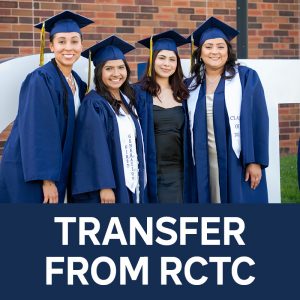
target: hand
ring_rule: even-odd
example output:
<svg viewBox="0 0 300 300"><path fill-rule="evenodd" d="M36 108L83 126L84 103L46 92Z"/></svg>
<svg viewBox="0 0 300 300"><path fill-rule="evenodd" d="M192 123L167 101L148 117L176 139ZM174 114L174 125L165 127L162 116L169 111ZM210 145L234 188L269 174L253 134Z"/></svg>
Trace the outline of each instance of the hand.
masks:
<svg viewBox="0 0 300 300"><path fill-rule="evenodd" d="M115 203L115 195L112 189L104 189L100 190L100 200L102 204L104 203L108 204L112 204Z"/></svg>
<svg viewBox="0 0 300 300"><path fill-rule="evenodd" d="M42 187L43 191L44 199L44 204L48 203L52 203L57 204L58 202L58 191L56 186L54 182L49 180L44 180L43 183Z"/></svg>
<svg viewBox="0 0 300 300"><path fill-rule="evenodd" d="M255 188L259 185L262 175L261 167L259 164L251 163L246 168L245 177L245 181L248 181L250 177L251 183L251 185L250 183L252 189L257 189Z"/></svg>

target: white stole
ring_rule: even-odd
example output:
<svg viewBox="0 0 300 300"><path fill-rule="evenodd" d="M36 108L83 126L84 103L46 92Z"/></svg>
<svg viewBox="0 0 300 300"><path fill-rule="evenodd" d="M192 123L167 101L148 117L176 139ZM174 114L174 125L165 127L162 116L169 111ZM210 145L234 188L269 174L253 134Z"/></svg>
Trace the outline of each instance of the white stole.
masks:
<svg viewBox="0 0 300 300"><path fill-rule="evenodd" d="M125 182L128 189L133 193L135 193L138 185L139 180L138 171L138 161L136 147L136 131L134 123L130 115L128 114L126 115L124 111L120 107L121 114L116 116L118 125L120 142L122 155L123 165L125 178Z"/></svg>
<svg viewBox="0 0 300 300"><path fill-rule="evenodd" d="M242 102L242 88L239 73L236 67L236 74L233 78L229 80L225 80L225 101L229 119L230 131L231 131L232 147L235 154L239 160L241 149L240 124L241 100ZM225 76L228 76L227 72Z"/></svg>
<svg viewBox="0 0 300 300"><path fill-rule="evenodd" d="M143 155L144 169L144 189L145 189L147 182L147 175L146 162L145 155L144 144L142 131L141 126L139 120L137 120L138 126L139 124L139 129L141 134L143 151ZM123 93L120 90L120 92L124 98L127 103L129 104L130 102L129 98ZM132 107L133 112L137 115L138 115L136 110L135 107Z"/></svg>
<svg viewBox="0 0 300 300"><path fill-rule="evenodd" d="M241 157L240 156L241 149L240 126L240 116L242 96L242 88L238 71L236 67L236 75L231 79L225 80L225 102L228 114L229 120L230 129L231 133L232 145L233 150L237 158ZM190 95L187 102L190 125L192 153L193 161L195 165L194 146L193 128L194 122L194 116L201 86L200 84L194 91L190 91ZM194 86L196 83L196 78L191 82L190 86ZM228 76L227 72L225 76Z"/></svg>
<svg viewBox="0 0 300 300"><path fill-rule="evenodd" d="M123 165L125 181L126 186L132 193L136 194L136 202L139 203L140 201L139 173L138 163L138 157L136 143L136 130L134 122L130 114L126 114L120 107L122 114L118 115L116 113L116 117L118 125ZM147 183L146 166L145 158L144 145L143 140L142 141L143 149L144 171L144 189ZM125 94L121 93L128 105L130 102L129 98ZM142 138L143 138L140 124L138 121L139 126L138 130L140 130ZM113 111L115 110L110 106Z"/></svg>

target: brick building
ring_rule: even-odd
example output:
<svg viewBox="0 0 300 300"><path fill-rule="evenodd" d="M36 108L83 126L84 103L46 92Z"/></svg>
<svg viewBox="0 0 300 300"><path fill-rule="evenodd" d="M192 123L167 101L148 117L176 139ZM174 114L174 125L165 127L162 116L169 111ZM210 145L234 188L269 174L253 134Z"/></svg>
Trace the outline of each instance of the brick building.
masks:
<svg viewBox="0 0 300 300"><path fill-rule="evenodd" d="M300 103L296 104L279 104L279 124L280 152L281 156L292 154L297 154L297 144L299 140L300 136Z"/></svg>
<svg viewBox="0 0 300 300"><path fill-rule="evenodd" d="M39 53L39 30L33 28L33 25L63 10L72 10L93 19L95 23L83 29L84 37L84 48L88 47L112 34L116 34L133 44L138 40L151 34L174 28L180 33L187 36L208 17L212 15L236 27L237 15L237 3L242 1L231 0L221 1L199 0L38 0L0 0L0 60L15 57ZM248 58L296 58L300 58L299 46L300 42L300 0L248 0ZM295 104L290 107L282 107L280 120L282 127L280 132L281 146L281 153L295 153L296 147L296 141L300 134L299 113L300 105ZM147 59L148 51L137 44L137 49L127 56L133 72L133 80L136 79L137 64ZM186 45L179 50L182 58L189 58L189 49ZM1 136L0 141L0 148L6 138Z"/></svg>

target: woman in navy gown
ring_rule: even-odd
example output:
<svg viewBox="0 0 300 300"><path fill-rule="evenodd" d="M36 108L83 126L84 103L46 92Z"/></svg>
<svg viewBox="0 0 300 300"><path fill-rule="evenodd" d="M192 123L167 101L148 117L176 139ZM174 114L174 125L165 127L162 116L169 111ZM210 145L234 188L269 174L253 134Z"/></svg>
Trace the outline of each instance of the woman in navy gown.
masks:
<svg viewBox="0 0 300 300"><path fill-rule="evenodd" d="M130 75L130 70L125 58L124 54L134 49L134 47L115 36L111 36L83 52L82 56L91 57L95 66L94 76L95 90L90 91L85 97L79 110L76 127L72 169L72 184L73 202L80 203L142 203L147 202L144 192L146 181L146 172L142 134L138 118L135 109L135 103L134 92L129 83Z"/></svg>
<svg viewBox="0 0 300 300"><path fill-rule="evenodd" d="M79 59L82 49L82 37L79 29L93 22L86 18L69 11L65 11L35 26L50 33L50 48L55 57L45 65L35 70L27 76L21 87L18 112L10 135L5 146L0 168L0 203L56 203L64 201L69 175L76 112L78 108L86 90L86 85L72 69L74 63Z"/></svg>
<svg viewBox="0 0 300 300"><path fill-rule="evenodd" d="M192 77L186 81L190 91L190 95L187 102L188 106L192 151L197 183L197 201L201 203L268 203L267 186L265 172L269 160L268 151L268 142L269 126L267 109L263 87L257 74L254 70L236 63L236 57L230 42L238 33L235 29L213 17L211 17L192 33L189 39L197 48L193 53Z"/></svg>

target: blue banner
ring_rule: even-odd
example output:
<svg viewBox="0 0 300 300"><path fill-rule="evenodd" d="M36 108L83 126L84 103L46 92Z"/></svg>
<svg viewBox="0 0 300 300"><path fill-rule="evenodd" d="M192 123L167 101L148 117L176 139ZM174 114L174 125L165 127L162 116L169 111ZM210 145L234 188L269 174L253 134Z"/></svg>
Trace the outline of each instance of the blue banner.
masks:
<svg viewBox="0 0 300 300"><path fill-rule="evenodd" d="M299 281L300 275L300 205L123 205L0 205L0 300L29 299L89 299L93 298L106 299L211 299L299 299L300 293Z"/></svg>

